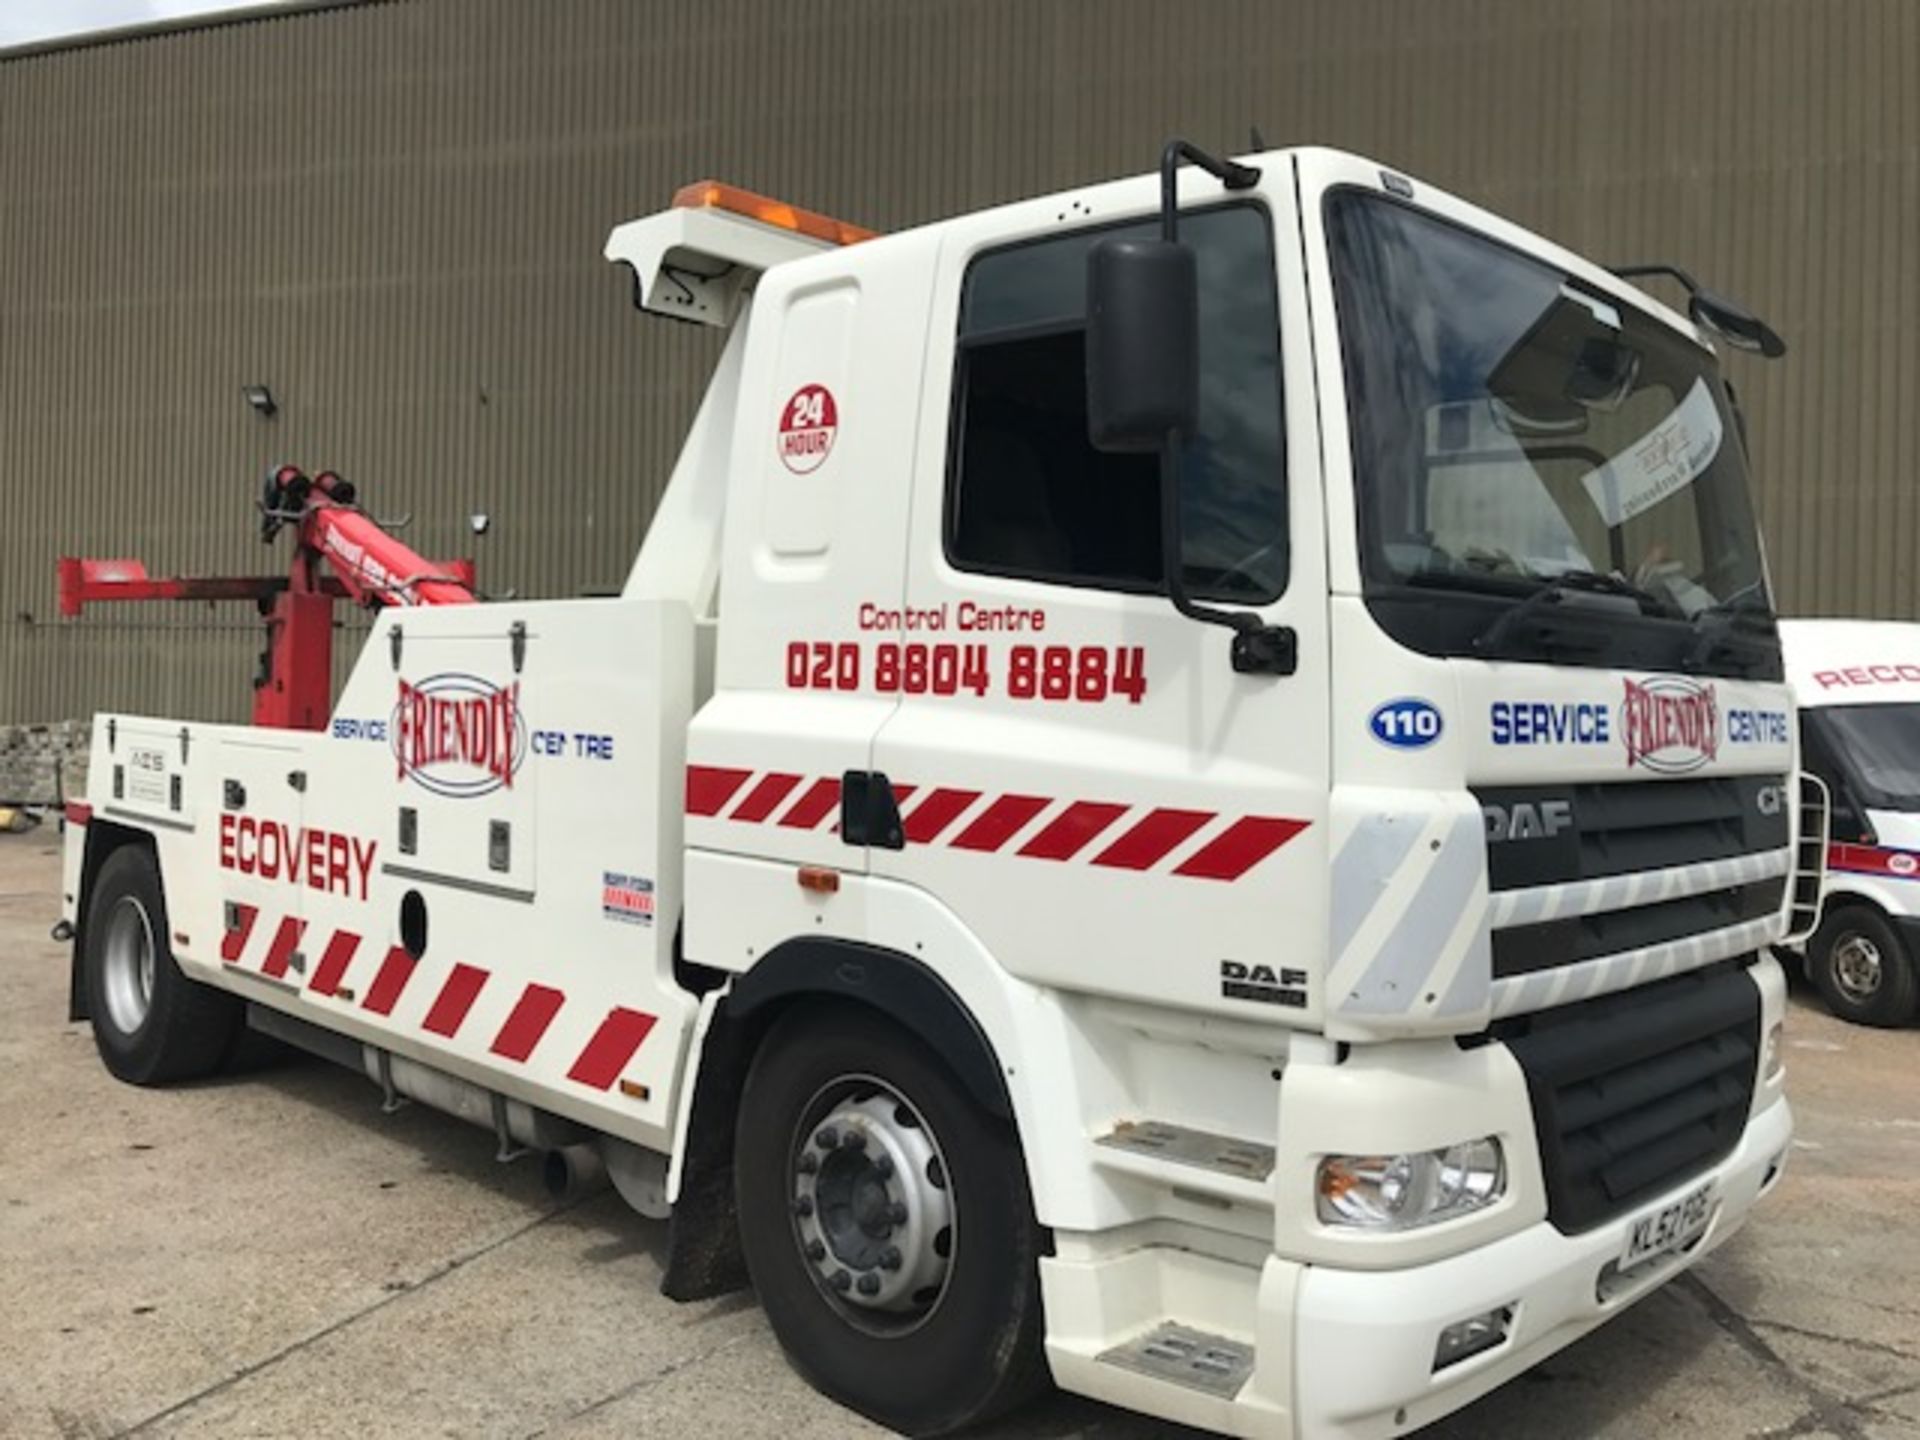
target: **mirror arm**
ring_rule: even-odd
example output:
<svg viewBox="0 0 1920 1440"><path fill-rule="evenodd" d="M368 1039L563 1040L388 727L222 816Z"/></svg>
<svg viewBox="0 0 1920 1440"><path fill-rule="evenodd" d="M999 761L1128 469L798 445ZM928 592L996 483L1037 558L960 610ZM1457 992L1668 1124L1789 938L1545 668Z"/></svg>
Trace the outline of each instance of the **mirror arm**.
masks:
<svg viewBox="0 0 1920 1440"><path fill-rule="evenodd" d="M1231 661L1236 673L1290 675L1297 670L1297 635L1291 627L1266 625L1255 613L1206 607L1194 601L1185 585L1180 498L1180 452L1184 437L1176 431L1169 434L1160 448L1160 507L1163 575L1169 599L1178 614L1198 622L1224 626L1232 630ZM1183 161L1195 164L1220 180L1229 192L1250 189L1261 178L1258 168L1215 157L1177 137L1166 144L1161 159L1161 237L1167 243L1178 243L1177 170Z"/></svg>
<svg viewBox="0 0 1920 1440"><path fill-rule="evenodd" d="M1176 177L1179 165L1184 161L1197 165L1220 180L1228 191L1251 189L1261 177L1258 168L1215 157L1182 139L1176 138L1168 141L1163 150L1160 169L1161 195L1161 238L1170 244L1177 241L1178 202Z"/></svg>
<svg viewBox="0 0 1920 1440"><path fill-rule="evenodd" d="M1698 294L1701 287L1689 273L1672 264L1653 262L1606 266L1617 277L1624 279L1653 275L1664 275L1673 278L1685 289L1690 296Z"/></svg>
<svg viewBox="0 0 1920 1440"><path fill-rule="evenodd" d="M1160 459L1160 505L1163 573L1167 594L1177 613L1191 620L1231 628L1231 664L1236 673L1290 675L1297 670L1297 634L1291 627L1268 625L1254 612L1219 609L1196 602L1187 590L1184 575L1184 550L1180 508L1180 448L1183 437L1174 431L1163 444Z"/></svg>

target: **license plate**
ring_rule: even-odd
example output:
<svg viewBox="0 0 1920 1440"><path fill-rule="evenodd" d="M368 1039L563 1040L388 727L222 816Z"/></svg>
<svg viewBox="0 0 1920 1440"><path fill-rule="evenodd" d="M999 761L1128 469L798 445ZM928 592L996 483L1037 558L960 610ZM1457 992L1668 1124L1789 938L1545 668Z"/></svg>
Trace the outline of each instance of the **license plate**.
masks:
<svg viewBox="0 0 1920 1440"><path fill-rule="evenodd" d="M1628 1243L1620 1261L1620 1269L1628 1269L1650 1258L1682 1247L1695 1238L1706 1226L1713 1212L1714 1185L1708 1181L1680 1199L1634 1220L1630 1229Z"/></svg>

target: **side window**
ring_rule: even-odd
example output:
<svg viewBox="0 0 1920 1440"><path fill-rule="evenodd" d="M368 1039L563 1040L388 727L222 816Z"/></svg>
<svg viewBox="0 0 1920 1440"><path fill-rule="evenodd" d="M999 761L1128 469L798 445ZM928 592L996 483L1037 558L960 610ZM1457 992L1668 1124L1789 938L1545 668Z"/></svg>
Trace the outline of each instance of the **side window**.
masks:
<svg viewBox="0 0 1920 1440"><path fill-rule="evenodd" d="M1102 454L1088 442L1085 396L1086 254L1102 238L1153 235L1158 222L1139 222L1007 247L978 257L968 271L961 300L954 441L948 481L946 539L949 561L963 570L1133 591L1162 587L1157 457ZM1201 597L1250 603L1270 601L1286 588L1288 550L1276 283L1270 218L1261 206L1234 204L1182 216L1182 239L1196 251L1201 313L1201 424L1182 454L1182 532L1186 585Z"/></svg>

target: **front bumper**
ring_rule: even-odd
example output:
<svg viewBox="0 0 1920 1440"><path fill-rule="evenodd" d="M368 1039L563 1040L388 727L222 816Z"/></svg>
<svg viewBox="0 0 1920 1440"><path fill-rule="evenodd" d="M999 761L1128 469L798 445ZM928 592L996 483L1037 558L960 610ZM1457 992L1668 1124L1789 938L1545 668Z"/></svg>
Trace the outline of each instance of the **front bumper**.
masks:
<svg viewBox="0 0 1920 1440"><path fill-rule="evenodd" d="M1788 1103L1782 1097L1752 1116L1736 1149L1720 1163L1645 1206L1576 1236L1565 1236L1544 1222L1458 1256L1403 1270L1365 1272L1309 1266L1299 1274L1294 1324L1295 1434L1303 1438L1400 1436L1468 1403L1578 1338L1708 1253L1735 1232L1784 1166L1793 1127ZM1710 1178L1715 1182L1716 1210L1694 1246L1645 1265L1603 1301L1598 1293L1603 1275L1623 1252L1634 1220L1694 1190ZM1499 1347L1434 1373L1436 1342L1446 1326L1508 1304L1516 1309L1507 1340Z"/></svg>

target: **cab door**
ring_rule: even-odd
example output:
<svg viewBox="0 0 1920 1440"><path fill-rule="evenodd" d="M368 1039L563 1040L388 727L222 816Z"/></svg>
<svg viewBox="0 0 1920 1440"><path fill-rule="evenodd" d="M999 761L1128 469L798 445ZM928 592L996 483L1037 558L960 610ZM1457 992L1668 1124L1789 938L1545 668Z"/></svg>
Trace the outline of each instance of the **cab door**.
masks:
<svg viewBox="0 0 1920 1440"><path fill-rule="evenodd" d="M1201 290L1202 404L1200 431L1184 451L1183 520L1187 585L1197 598L1294 631L1298 662L1290 675L1236 673L1227 629L1177 615L1161 584L1157 459L1099 453L1087 442L1084 339L1087 252L1108 235L1151 236L1155 217L1063 230L1056 205L1013 234L1005 212L950 232L935 301L903 610L921 625L877 656L876 674L900 699L876 740L875 763L901 795L901 848L873 850L873 871L931 891L1014 973L1055 986L1302 1024L1319 1014L1308 976L1325 936L1328 664L1318 440L1290 172L1275 167L1260 190L1183 211L1181 238L1196 250Z"/></svg>
<svg viewBox="0 0 1920 1440"><path fill-rule="evenodd" d="M871 638L897 620L924 348L924 325L935 269L936 241L910 233L775 267L760 280L749 316L729 468L714 691L689 726L686 771L687 954L703 963L739 968L754 963L779 939L806 933L862 938L862 919L851 894L831 906L794 884L797 866L864 873L868 854L865 819L873 737L898 700L873 684Z"/></svg>

